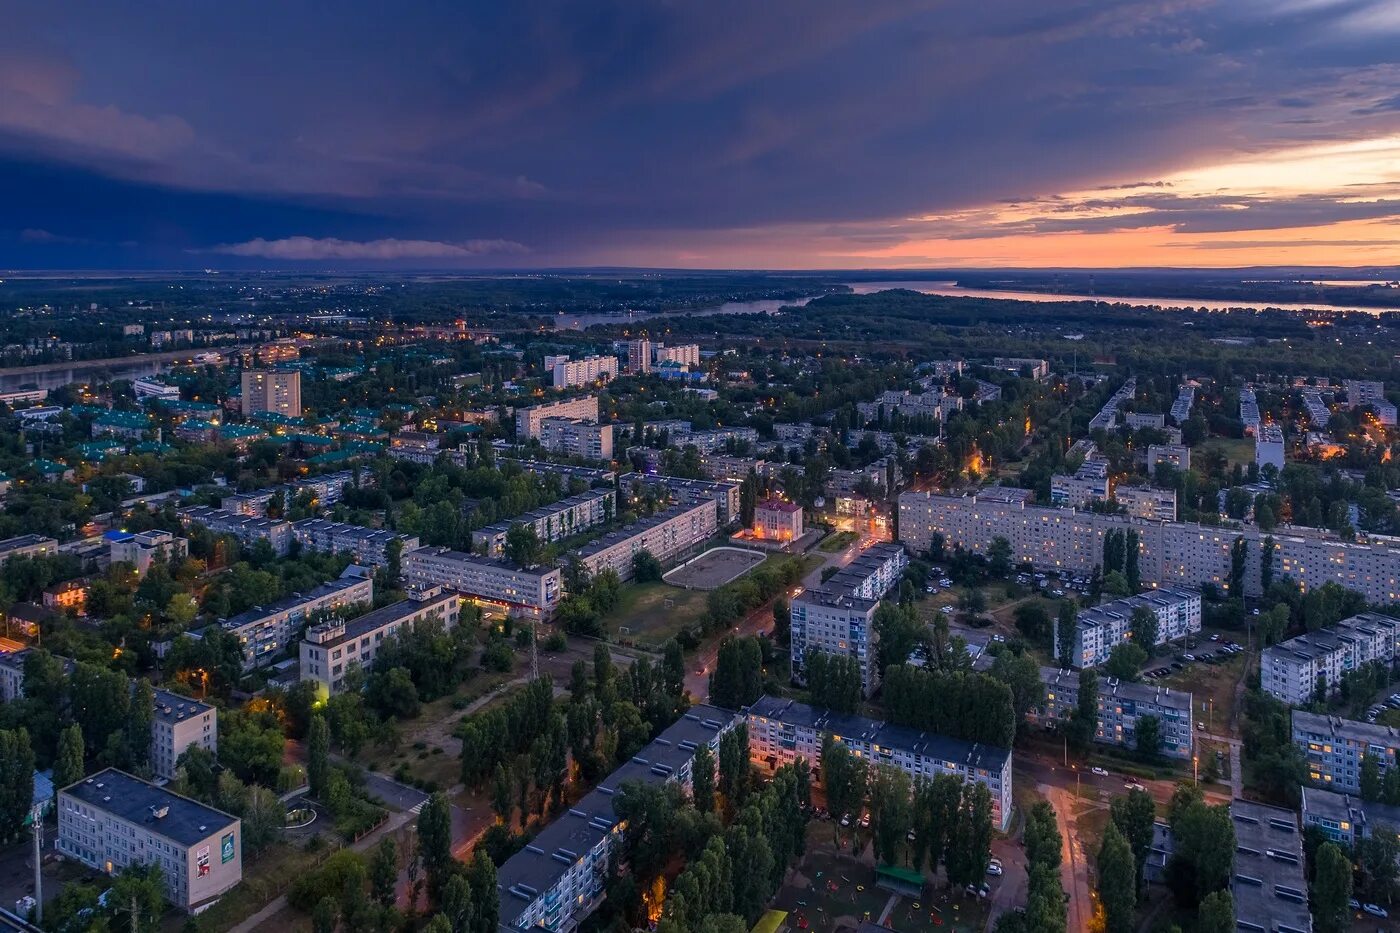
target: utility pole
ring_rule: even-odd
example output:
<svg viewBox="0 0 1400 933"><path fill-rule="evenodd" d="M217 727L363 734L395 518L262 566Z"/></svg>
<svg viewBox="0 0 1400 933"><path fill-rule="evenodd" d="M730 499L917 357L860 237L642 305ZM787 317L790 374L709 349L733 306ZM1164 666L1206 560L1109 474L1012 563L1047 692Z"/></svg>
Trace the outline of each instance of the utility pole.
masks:
<svg viewBox="0 0 1400 933"><path fill-rule="evenodd" d="M41 861L42 847L42 821L41 814L37 808L32 811L32 824L35 898L36 902L35 913L36 926L42 924L42 915L44 903L42 887Z"/></svg>

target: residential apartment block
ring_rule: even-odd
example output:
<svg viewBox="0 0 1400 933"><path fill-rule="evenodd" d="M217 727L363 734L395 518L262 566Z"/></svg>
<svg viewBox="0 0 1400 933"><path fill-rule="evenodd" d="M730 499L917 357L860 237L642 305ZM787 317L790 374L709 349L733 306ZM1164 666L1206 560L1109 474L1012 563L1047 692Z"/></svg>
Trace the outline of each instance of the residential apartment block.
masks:
<svg viewBox="0 0 1400 933"><path fill-rule="evenodd" d="M153 529L145 532L133 533L118 531L109 532L105 536L109 543L109 559L111 563L123 562L132 565L139 577L144 577L154 561L166 562L183 559L188 553L188 540L162 530Z"/></svg>
<svg viewBox="0 0 1400 933"><path fill-rule="evenodd" d="M1024 370L1028 370L1032 379L1043 379L1049 376L1049 364L1045 359L996 357L993 361L994 368L1015 374L1019 374Z"/></svg>
<svg viewBox="0 0 1400 933"><path fill-rule="evenodd" d="M660 343L651 345L652 363L655 368L668 364L673 364L686 367L696 367L700 365L701 357L699 344L690 344L670 346Z"/></svg>
<svg viewBox="0 0 1400 933"><path fill-rule="evenodd" d="M597 422L599 417L598 400L597 396L590 395L521 408L515 411L516 437L521 441L538 438L541 422L547 418L574 419Z"/></svg>
<svg viewBox="0 0 1400 933"><path fill-rule="evenodd" d="M663 475L628 474L623 476L621 484L625 494L632 493L633 486L648 485L661 486L665 488L669 497L677 504L690 505L709 499L717 502L717 514L720 525L724 527L739 516L741 484L733 482L693 479Z"/></svg>
<svg viewBox="0 0 1400 933"><path fill-rule="evenodd" d="M551 370L551 385L556 388L584 387L600 381L605 382L615 377L618 373L618 359L612 356L592 356L577 360L570 360L566 358L553 358Z"/></svg>
<svg viewBox="0 0 1400 933"><path fill-rule="evenodd" d="M1234 871L1230 883L1236 914L1236 929L1248 933L1312 933L1312 919L1308 902L1308 888L1303 857L1303 841L1296 812L1236 798L1229 806L1235 835Z"/></svg>
<svg viewBox="0 0 1400 933"><path fill-rule="evenodd" d="M13 558L22 557L50 556L58 552L58 540L43 535L35 534L25 534L0 541L0 565Z"/></svg>
<svg viewBox="0 0 1400 933"><path fill-rule="evenodd" d="M259 540L267 540L278 557L286 555L292 539L292 527L290 522L236 513L204 506L194 506L181 509L177 513L183 525L187 528L193 524L201 525L215 535L230 535L247 547L254 547Z"/></svg>
<svg viewBox="0 0 1400 933"><path fill-rule="evenodd" d="M546 451L589 460L611 460L614 452L613 439L613 426L592 421L550 417L540 421L538 436L541 445Z"/></svg>
<svg viewBox="0 0 1400 933"><path fill-rule="evenodd" d="M1143 583L1152 586L1196 588L1208 582L1228 590L1233 542L1242 538L1246 545L1245 596L1260 596L1260 557L1264 538L1273 538L1273 578L1291 577L1308 591L1330 581L1359 592L1372 603L1400 601L1400 548L1388 539L1349 541L1316 529L1285 525L1267 533L1252 525L1231 528L1176 522L1153 522L1129 516L1081 512L1006 499L1000 487L986 487L974 495L954 496L912 491L899 495L899 538L915 552L926 550L935 534L941 535L946 548L958 546L975 553L984 553L995 537L1004 537L1012 544L1013 562L1027 562L1044 569L1068 570L1087 575L1103 561L1103 535L1110 530L1135 530L1140 536L1140 572Z"/></svg>
<svg viewBox="0 0 1400 933"><path fill-rule="evenodd" d="M1390 727L1295 710L1291 711L1293 742L1299 746L1305 756L1309 780L1318 786L1340 793L1359 794L1362 757L1369 755L1376 759L1382 771L1395 765L1397 751L1400 747L1400 731Z"/></svg>
<svg viewBox="0 0 1400 933"><path fill-rule="evenodd" d="M243 649L245 670L256 668L272 662L300 633L302 626L319 614L358 604L370 604L373 600L373 578L368 575L360 576L352 573L353 567L338 579L322 585L304 595L298 594L264 607L255 607L218 623L224 630L238 638Z"/></svg>
<svg viewBox="0 0 1400 933"><path fill-rule="evenodd" d="M854 715L843 715L787 699L764 696L746 710L751 762L771 771L802 758L808 762L815 782L820 774L822 748L827 735L848 747L853 754L869 764L897 767L914 778L930 779L939 775L952 775L986 785L992 799L994 825L1004 832L1009 825L1012 809L1012 750L963 741Z"/></svg>
<svg viewBox="0 0 1400 933"><path fill-rule="evenodd" d="M1201 631L1202 596L1197 592L1164 588L1108 602L1082 610L1077 614L1073 645L1069 654L1075 668L1094 667L1107 661L1113 648L1131 637L1131 616L1137 608L1147 608L1157 619L1158 631L1156 645L1184 638L1189 634ZM1059 630L1056 625L1054 651L1057 658L1063 656Z"/></svg>
<svg viewBox="0 0 1400 933"><path fill-rule="evenodd" d="M1302 820L1304 827L1314 826L1320 829L1330 841L1338 842L1354 852L1361 841L1370 837L1378 829L1385 829L1391 832L1400 832L1400 808L1376 801L1364 801L1360 797L1312 787L1304 786L1302 790Z"/></svg>
<svg viewBox="0 0 1400 933"><path fill-rule="evenodd" d="M358 525L314 518L292 522L292 537L305 549L338 553L349 553L357 564L378 567L384 566L388 563L387 548L391 541L398 541L402 545L401 555L419 547L419 538L382 529L373 529Z"/></svg>
<svg viewBox="0 0 1400 933"><path fill-rule="evenodd" d="M598 489L565 498L553 503L473 532L472 547L474 551L493 557L502 556L507 535L512 527L521 525L532 528L540 542L551 543L573 536L610 520L616 514L615 493L613 489Z"/></svg>
<svg viewBox="0 0 1400 933"><path fill-rule="evenodd" d="M497 872L500 929L520 933L542 929L554 933L572 933L603 901L612 859L621 843L625 825L612 806L624 782L659 784L674 782L690 789L694 757L699 748L706 745L717 760L721 736L735 725L735 714L708 705L696 705L559 817L539 831L524 848L508 859Z"/></svg>
<svg viewBox="0 0 1400 933"><path fill-rule="evenodd" d="M1190 760L1194 749L1194 735L1192 719L1192 694L1159 686L1126 682L1111 678L1098 678L1097 726L1094 737L1097 742L1136 750L1136 723L1143 716L1155 716L1160 723L1161 753L1171 757ZM1077 672L1050 667L1041 667L1041 677L1045 692L1042 701L1029 711L1028 720L1043 725L1068 720L1077 710L1079 676Z"/></svg>
<svg viewBox="0 0 1400 933"><path fill-rule="evenodd" d="M245 415L257 412L272 412L289 417L300 417L302 412L301 393L301 373L298 369L283 370L245 370L241 376L242 410Z"/></svg>
<svg viewBox="0 0 1400 933"><path fill-rule="evenodd" d="M404 580L414 589L425 590L441 587L458 592L477 605L522 617L544 619L552 616L562 595L562 577L560 569L539 567L524 569L502 560L448 549L427 547L417 549L404 556L402 566Z"/></svg>
<svg viewBox="0 0 1400 933"><path fill-rule="evenodd" d="M804 590L792 600L790 607L791 675L796 682L805 683L805 661L807 653L819 651L832 655L845 655L855 658L861 667L863 692L868 697L877 686L883 672L878 670L876 642L873 619L879 600L898 583L909 561L904 549L900 544L877 544L865 550L861 555L822 584Z"/></svg>
<svg viewBox="0 0 1400 933"><path fill-rule="evenodd" d="M1297 636L1265 649L1261 661L1261 689L1289 705L1306 705L1314 699L1321 681L1329 695L1339 687L1343 675L1371 662L1391 663L1400 651L1400 620L1373 613L1364 613L1344 620L1331 627Z"/></svg>
<svg viewBox="0 0 1400 933"><path fill-rule="evenodd" d="M588 543L573 553L591 576L607 569L614 570L622 581L630 580L633 572L633 559L640 551L647 551L664 565L673 561L702 545L718 532L718 503L713 499L701 499L693 503L674 505Z"/></svg>
<svg viewBox="0 0 1400 933"><path fill-rule="evenodd" d="M1146 466L1149 476L1155 476L1157 467L1163 463L1182 471L1189 470L1191 458L1190 448L1180 444L1149 445L1146 456Z"/></svg>
<svg viewBox="0 0 1400 933"><path fill-rule="evenodd" d="M1189 418L1195 401L1196 387L1188 384L1184 384L1178 387L1178 394L1174 400L1170 413L1171 420L1179 426L1184 424Z"/></svg>
<svg viewBox="0 0 1400 933"><path fill-rule="evenodd" d="M1177 497L1175 489L1159 489L1148 486L1133 486L1124 485L1113 488L1112 499L1125 508L1128 515L1142 519L1175 522L1177 517Z"/></svg>
<svg viewBox="0 0 1400 933"><path fill-rule="evenodd" d="M1347 396L1347 406L1350 411L1360 407L1371 407L1382 425L1393 426L1397 423L1397 407L1386 398L1383 383L1376 381L1346 380L1344 384Z"/></svg>
<svg viewBox="0 0 1400 933"><path fill-rule="evenodd" d="M193 745L216 754L218 729L216 708L208 704L161 689L156 689L150 753L150 763L153 773L158 780L167 781L174 778L179 757Z"/></svg>
<svg viewBox="0 0 1400 933"><path fill-rule="evenodd" d="M128 865L155 864L160 868L168 899L182 911L198 912L242 880L240 819L110 767L58 791L58 825L55 850L97 871L115 875Z"/></svg>
<svg viewBox="0 0 1400 933"><path fill-rule="evenodd" d="M345 674L355 665L367 672L384 640L424 622L434 621L447 630L457 627L460 615L461 597L455 592L435 588L349 620L337 619L310 626L300 644L300 680L314 682L322 699L343 690Z"/></svg>
<svg viewBox="0 0 1400 933"><path fill-rule="evenodd" d="M1261 469L1265 466L1272 465L1278 470L1282 470L1285 463L1285 441L1283 431L1277 424L1268 423L1260 425L1255 436L1255 462Z"/></svg>
<svg viewBox="0 0 1400 933"><path fill-rule="evenodd" d="M1096 501L1108 501L1110 491L1107 460L1090 458L1084 460L1074 474L1054 474L1051 478L1051 500L1054 505L1078 508L1085 507Z"/></svg>

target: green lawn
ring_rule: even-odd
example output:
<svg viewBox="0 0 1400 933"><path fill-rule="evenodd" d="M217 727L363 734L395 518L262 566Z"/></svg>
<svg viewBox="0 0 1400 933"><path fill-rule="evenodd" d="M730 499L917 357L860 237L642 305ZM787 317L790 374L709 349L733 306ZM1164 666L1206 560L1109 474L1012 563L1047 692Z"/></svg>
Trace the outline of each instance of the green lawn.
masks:
<svg viewBox="0 0 1400 933"><path fill-rule="evenodd" d="M706 611L708 591L688 590L657 581L643 584L629 584L622 588L618 604L603 620L603 628L610 638L650 647L658 647L683 630L699 624Z"/></svg>
<svg viewBox="0 0 1400 933"><path fill-rule="evenodd" d="M1217 451L1223 454L1232 468L1237 463L1248 465L1254 461L1254 441L1249 438L1234 439L1230 438L1209 438L1197 446L1193 452L1193 457L1203 458L1211 451Z"/></svg>
<svg viewBox="0 0 1400 933"><path fill-rule="evenodd" d="M826 537L818 546L818 550L828 553L836 553L846 548L860 536L856 533L851 531L840 531Z"/></svg>
<svg viewBox="0 0 1400 933"><path fill-rule="evenodd" d="M230 929L259 910L289 888L294 880L307 872L335 850L328 846L315 853L305 852L303 837L296 837L296 843L279 843L271 846L255 859L245 858L243 866L243 881L200 916L200 930L216 932Z"/></svg>

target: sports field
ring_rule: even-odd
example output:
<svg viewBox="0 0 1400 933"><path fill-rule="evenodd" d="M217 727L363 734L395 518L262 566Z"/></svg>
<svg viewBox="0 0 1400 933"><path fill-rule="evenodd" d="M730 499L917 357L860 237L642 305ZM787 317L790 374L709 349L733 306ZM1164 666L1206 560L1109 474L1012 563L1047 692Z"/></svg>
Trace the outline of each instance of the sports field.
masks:
<svg viewBox="0 0 1400 933"><path fill-rule="evenodd" d="M687 589L709 590L716 589L738 578L767 559L767 555L737 548L717 547L666 573L662 578L669 584Z"/></svg>

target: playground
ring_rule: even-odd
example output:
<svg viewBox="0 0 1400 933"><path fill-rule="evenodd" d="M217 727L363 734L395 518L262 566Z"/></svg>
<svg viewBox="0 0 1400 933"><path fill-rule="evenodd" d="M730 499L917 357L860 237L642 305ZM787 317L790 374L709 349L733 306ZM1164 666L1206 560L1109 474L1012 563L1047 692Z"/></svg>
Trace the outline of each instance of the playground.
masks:
<svg viewBox="0 0 1400 933"><path fill-rule="evenodd" d="M745 549L721 546L711 549L664 574L662 579L668 584L690 590L713 590L732 582L766 560L768 555Z"/></svg>

